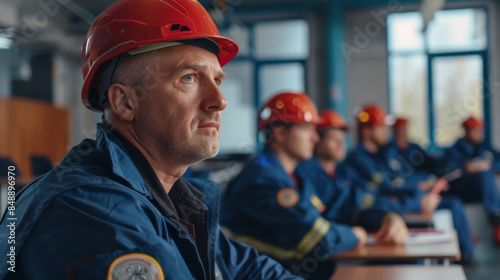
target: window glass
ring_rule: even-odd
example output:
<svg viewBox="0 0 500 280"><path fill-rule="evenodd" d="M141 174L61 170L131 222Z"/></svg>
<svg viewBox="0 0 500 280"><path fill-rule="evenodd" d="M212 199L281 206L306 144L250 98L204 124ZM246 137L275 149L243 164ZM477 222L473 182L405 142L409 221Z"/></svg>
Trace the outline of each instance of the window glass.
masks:
<svg viewBox="0 0 500 280"><path fill-rule="evenodd" d="M264 103L273 96L282 91L305 92L305 75L303 65L300 63L283 63L279 64L274 64L264 65L259 69L260 91L261 92L259 108Z"/></svg>
<svg viewBox="0 0 500 280"><path fill-rule="evenodd" d="M431 145L441 147L449 146L463 135L459 125L466 116L472 115L484 119L483 97L483 82L484 78L482 53L487 47L487 14L485 9L469 9L441 10L436 12L426 31L422 33L422 20L419 12L409 12L392 14L387 17L388 42L389 85L391 108L392 113L410 118L409 129L409 139L425 146ZM474 55L461 54L453 55L449 52L475 52L479 53ZM432 77L428 76L428 71L432 71ZM428 108L430 103L434 104L432 108ZM433 132L428 123L432 123ZM433 143L429 143L432 134ZM427 89L431 89L431 97Z"/></svg>
<svg viewBox="0 0 500 280"><path fill-rule="evenodd" d="M232 62L224 66L223 70L228 76L221 86L221 90L228 102L228 106L222 112L222 122L219 146L220 146L220 153L249 153L254 152L255 148L256 116L256 111L253 99L253 79L254 65L249 62L243 61L241 62Z"/></svg>
<svg viewBox="0 0 500 280"><path fill-rule="evenodd" d="M243 104L254 105L254 65L249 61L235 61L227 64L223 67L223 71L227 74L226 80L222 83L221 88L222 91L228 100L236 104L245 103Z"/></svg>
<svg viewBox="0 0 500 280"><path fill-rule="evenodd" d="M462 51L466 51L482 49L486 48L486 15L484 10L478 9L462 9L458 10L454 10L438 11L429 25L428 36L429 52Z"/></svg>
<svg viewBox="0 0 500 280"><path fill-rule="evenodd" d="M250 54L250 32L247 26L243 25L232 24L228 29L221 30L220 34L223 36L230 38L235 41L238 45L239 47L239 51L237 55L238 56L249 56Z"/></svg>
<svg viewBox="0 0 500 280"><path fill-rule="evenodd" d="M419 12L413 12L409 13L400 13L392 14L387 17L388 35L388 49L390 52L399 51L422 51L424 48L424 40L422 32L422 18Z"/></svg>
<svg viewBox="0 0 500 280"><path fill-rule="evenodd" d="M309 27L307 21L303 20L289 20L285 21L278 21L258 23L255 26L255 56L259 59L303 59L308 57L309 53Z"/></svg>
<svg viewBox="0 0 500 280"><path fill-rule="evenodd" d="M435 115L435 129L434 133L437 146L447 146L451 145L459 138L464 135L460 127L462 120L471 115L483 120L483 87L482 58L477 55L468 55L470 56L446 57L437 57L432 60L433 74L434 109Z"/></svg>
<svg viewBox="0 0 500 280"><path fill-rule="evenodd" d="M415 142L422 146L426 147L429 145L428 124L428 91L426 87L427 83L427 62L425 54L416 54L418 55L400 56L394 56L389 59L389 65L391 73L390 86L390 92L392 93L391 102L392 113L408 119L408 136L411 142Z"/></svg>
<svg viewBox="0 0 500 280"><path fill-rule="evenodd" d="M222 91L228 101L228 105L222 113L222 123L220 141L220 154L229 153L251 153L256 151L257 138L256 140L257 112L266 100L280 91L306 91L306 73L304 67L309 55L309 24L307 20L301 19L270 21L239 24L233 24L220 31L222 36L226 36L234 40L239 46L239 52L236 58L222 68L228 77L221 86ZM256 92L260 93L259 98L255 96ZM256 105L256 99L261 101Z"/></svg>

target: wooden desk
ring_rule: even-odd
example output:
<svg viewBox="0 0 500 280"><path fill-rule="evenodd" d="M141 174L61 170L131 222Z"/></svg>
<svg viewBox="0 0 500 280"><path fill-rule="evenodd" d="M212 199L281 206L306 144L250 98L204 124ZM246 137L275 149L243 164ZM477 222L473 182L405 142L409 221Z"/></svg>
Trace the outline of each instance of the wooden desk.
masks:
<svg viewBox="0 0 500 280"><path fill-rule="evenodd" d="M339 266L333 276L330 280L362 280L366 279L373 280L441 280L447 279L460 280L466 280L466 277L462 267L457 265L447 266L430 266L432 267L413 265L398 266Z"/></svg>
<svg viewBox="0 0 500 280"><path fill-rule="evenodd" d="M329 259L335 261L409 261L425 259L456 260L460 260L461 256L457 237L455 231L454 235L455 237L453 242L428 244L412 245L390 245L386 244L368 245L362 247L358 247L333 256Z"/></svg>

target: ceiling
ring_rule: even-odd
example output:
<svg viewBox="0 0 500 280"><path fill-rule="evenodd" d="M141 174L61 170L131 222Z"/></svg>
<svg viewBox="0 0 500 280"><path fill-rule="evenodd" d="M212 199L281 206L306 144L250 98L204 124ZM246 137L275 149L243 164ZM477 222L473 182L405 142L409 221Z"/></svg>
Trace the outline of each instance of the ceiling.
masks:
<svg viewBox="0 0 500 280"><path fill-rule="evenodd" d="M38 50L56 49L73 54L78 55L87 30L94 18L115 0L0 0L0 35L11 37L15 46L29 51ZM212 1L226 1L233 12L240 13L247 11L265 11L272 8L276 10L298 7L318 6L335 1L340 2L345 5L362 7L360 6L387 5L391 0L198 0L207 7L211 5ZM422 0L399 0L401 2L418 4Z"/></svg>

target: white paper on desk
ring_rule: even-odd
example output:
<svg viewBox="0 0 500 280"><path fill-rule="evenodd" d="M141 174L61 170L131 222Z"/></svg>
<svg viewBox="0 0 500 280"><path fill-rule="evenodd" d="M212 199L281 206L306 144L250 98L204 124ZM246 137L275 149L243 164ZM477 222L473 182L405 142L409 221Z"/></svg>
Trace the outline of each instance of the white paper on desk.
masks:
<svg viewBox="0 0 500 280"><path fill-rule="evenodd" d="M405 242L405 245L414 245L425 244L442 243L451 242L455 239L453 232L437 231L435 232L421 232L411 233ZM375 238L374 234L368 234L366 244L369 245L374 245L380 242Z"/></svg>

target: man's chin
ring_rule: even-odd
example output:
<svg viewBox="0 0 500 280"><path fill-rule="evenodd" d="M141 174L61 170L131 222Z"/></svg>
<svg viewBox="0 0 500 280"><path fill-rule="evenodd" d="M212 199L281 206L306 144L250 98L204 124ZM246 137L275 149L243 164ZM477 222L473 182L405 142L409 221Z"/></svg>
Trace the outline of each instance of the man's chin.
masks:
<svg viewBox="0 0 500 280"><path fill-rule="evenodd" d="M300 160L302 161L305 161L310 160L313 156L314 153L313 152L306 154L305 152L302 156L301 154Z"/></svg>
<svg viewBox="0 0 500 280"><path fill-rule="evenodd" d="M206 149L203 153L203 159L211 158L215 157L218 153L219 151L219 147L218 143L215 145L213 145L207 144Z"/></svg>

